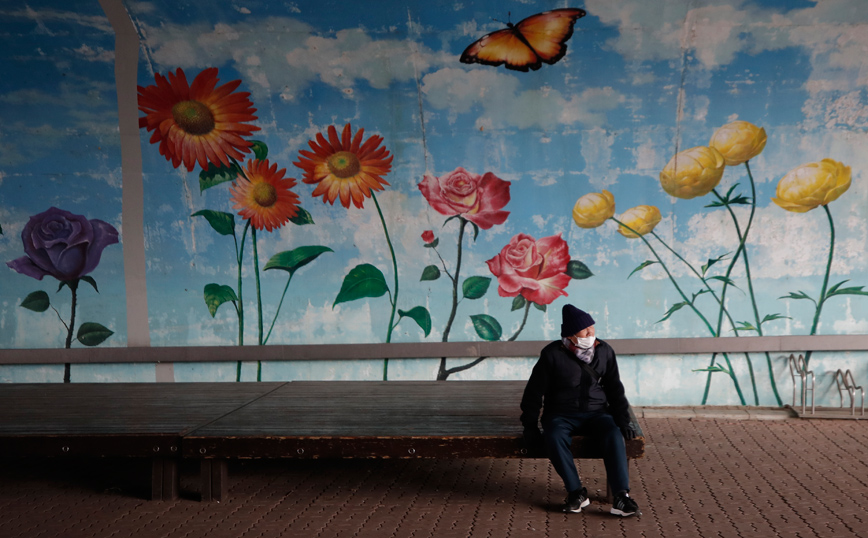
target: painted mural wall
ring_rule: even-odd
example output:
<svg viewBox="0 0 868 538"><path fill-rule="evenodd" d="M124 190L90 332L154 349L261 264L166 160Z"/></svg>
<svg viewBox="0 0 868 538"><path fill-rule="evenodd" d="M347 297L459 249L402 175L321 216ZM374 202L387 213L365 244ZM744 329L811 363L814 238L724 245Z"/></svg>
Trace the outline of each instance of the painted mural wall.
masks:
<svg viewBox="0 0 868 538"><path fill-rule="evenodd" d="M638 338L868 333L868 192L862 180L866 157L868 6L859 0L829 2L772 0L523 2L326 2L123 2L140 38L138 103L143 163L148 320L152 346L192 346L554 339L559 335L560 307L570 301L593 314L601 338ZM120 154L114 74L113 31L96 2L43 2L4 12L0 120L0 251L9 268L1 283L0 347L126 346ZM625 356L620 367L635 404L787 403L792 388L784 357L755 353L706 356ZM462 371L468 360L175 364L175 380L526 378L535 359L489 359ZM72 366L72 381L153 380L153 365ZM864 353L807 355L818 372L851 367L858 381L868 376ZM0 367L3 381L62 381L63 367ZM817 398L838 405L824 372Z"/></svg>

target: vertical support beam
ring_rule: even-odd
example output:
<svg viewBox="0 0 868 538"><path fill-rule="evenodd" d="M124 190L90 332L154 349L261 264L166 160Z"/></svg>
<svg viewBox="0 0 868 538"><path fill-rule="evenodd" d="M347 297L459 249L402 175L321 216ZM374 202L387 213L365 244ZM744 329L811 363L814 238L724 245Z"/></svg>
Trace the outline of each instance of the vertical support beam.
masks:
<svg viewBox="0 0 868 538"><path fill-rule="evenodd" d="M179 482L178 463L177 459L171 458L164 458L152 457L151 476L151 483L150 500L158 500L171 501L176 500L179 496Z"/></svg>
<svg viewBox="0 0 868 538"><path fill-rule="evenodd" d="M216 501L221 502L228 497L228 476L226 459L200 459L200 484L201 500L204 502Z"/></svg>

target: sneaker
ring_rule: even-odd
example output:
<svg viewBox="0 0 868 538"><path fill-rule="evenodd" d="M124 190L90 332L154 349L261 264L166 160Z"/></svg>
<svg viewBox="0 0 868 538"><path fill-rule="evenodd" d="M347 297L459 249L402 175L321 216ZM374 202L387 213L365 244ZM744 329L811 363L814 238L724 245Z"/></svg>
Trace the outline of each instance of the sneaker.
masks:
<svg viewBox="0 0 868 538"><path fill-rule="evenodd" d="M624 517L633 515L638 512L638 505L629 495L626 491L615 495L612 507L610 511L611 514L618 515Z"/></svg>
<svg viewBox="0 0 868 538"><path fill-rule="evenodd" d="M566 503L563 509L565 512L580 513L584 507L588 506L590 503L587 492L587 489L583 487L582 489L570 493L566 499Z"/></svg>

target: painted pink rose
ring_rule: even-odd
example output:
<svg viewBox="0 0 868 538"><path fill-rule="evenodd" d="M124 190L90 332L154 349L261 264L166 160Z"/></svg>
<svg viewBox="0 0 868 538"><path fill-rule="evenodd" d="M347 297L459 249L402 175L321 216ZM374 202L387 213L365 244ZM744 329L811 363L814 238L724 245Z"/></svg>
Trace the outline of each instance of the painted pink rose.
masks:
<svg viewBox="0 0 868 538"><path fill-rule="evenodd" d="M502 210L510 200L510 182L502 180L490 172L481 175L470 172L459 166L454 171L438 177L426 175L418 187L433 209L444 215L449 216L459 215L483 229L488 229L497 224L503 224L510 213Z"/></svg>
<svg viewBox="0 0 868 538"><path fill-rule="evenodd" d="M571 278L566 272L570 257L567 243L562 239L560 233L537 240L526 234L520 233L513 237L509 244L496 256L486 262L492 272L498 279L498 294L504 297L514 297L520 294L527 300L540 305L548 305L559 297L569 295L563 290L570 282Z"/></svg>
<svg viewBox="0 0 868 538"><path fill-rule="evenodd" d="M427 230L423 232L421 236L423 241L427 244L429 244L433 242L435 238L433 231L429 230Z"/></svg>

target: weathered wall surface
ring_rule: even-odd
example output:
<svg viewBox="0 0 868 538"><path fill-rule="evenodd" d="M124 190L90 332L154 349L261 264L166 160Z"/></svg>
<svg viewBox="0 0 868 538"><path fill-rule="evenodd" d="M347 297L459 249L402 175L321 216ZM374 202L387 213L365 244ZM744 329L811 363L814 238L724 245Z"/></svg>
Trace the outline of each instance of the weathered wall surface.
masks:
<svg viewBox="0 0 868 538"><path fill-rule="evenodd" d="M0 250L9 267L0 285L0 348L128 347L127 319L141 319L152 346L226 346L552 339L559 336L560 307L569 301L592 313L602 339L867 333L868 190L865 186L868 8L859 0L834 2L589 0L571 10L556 2L289 2L123 2L139 42L138 95L119 95L139 105L141 166L144 252L137 252L123 229L121 195L132 170L121 166L113 27L97 2L43 2L5 11L0 26L5 60L0 67ZM792 391L786 362L781 354L632 355L621 360L625 381L638 404L787 403ZM381 361L176 364L170 374L176 381L277 379L432 379L441 367L439 360ZM868 376L864 352L809 354L819 378L818 400L838 404L830 371L851 367L858 381ZM154 365L71 365L70 381L153 381ZM449 378L524 378L534 359L488 359ZM63 381L65 366L0 366L3 382ZM144 258L145 297L130 291L123 266Z"/></svg>

